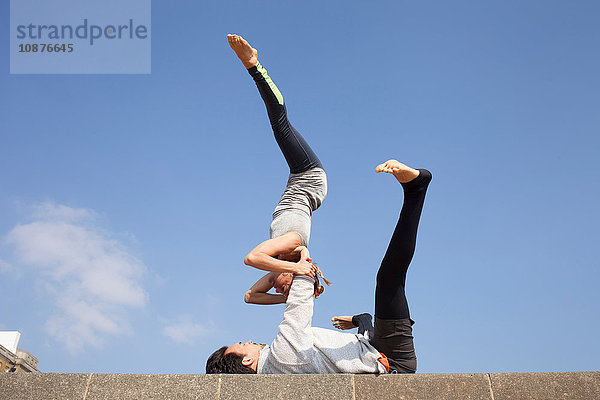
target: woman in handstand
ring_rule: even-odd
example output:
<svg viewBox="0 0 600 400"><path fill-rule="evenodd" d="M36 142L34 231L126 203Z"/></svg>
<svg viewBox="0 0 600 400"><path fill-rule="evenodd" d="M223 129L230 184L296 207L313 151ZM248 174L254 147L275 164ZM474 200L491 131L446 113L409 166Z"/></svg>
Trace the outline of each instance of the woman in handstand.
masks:
<svg viewBox="0 0 600 400"><path fill-rule="evenodd" d="M227 35L229 44L256 83L259 92L265 104L276 141L285 158L290 170L289 178L284 192L273 213L273 220L270 227L270 239L261 243L245 257L245 264L262 270L271 271L256 282L245 296L245 302L259 304L272 304L285 303L293 275L308 275L315 278L318 268L311 262L307 248L310 235L311 219L312 214L324 201L327 191L327 178L319 159L301 135L289 122L283 97L267 73L266 69L258 62L258 51L251 47L248 42L238 35ZM273 286L279 294L267 293Z"/></svg>

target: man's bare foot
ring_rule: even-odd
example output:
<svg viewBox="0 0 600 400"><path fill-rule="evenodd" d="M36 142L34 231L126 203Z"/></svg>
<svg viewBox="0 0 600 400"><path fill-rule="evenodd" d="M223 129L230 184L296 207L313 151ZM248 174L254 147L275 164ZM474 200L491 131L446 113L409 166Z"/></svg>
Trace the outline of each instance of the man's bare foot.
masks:
<svg viewBox="0 0 600 400"><path fill-rule="evenodd" d="M331 320L334 327L337 328L341 330L345 330L350 329L358 327L352 323L352 316L336 316L338 317L333 317Z"/></svg>
<svg viewBox="0 0 600 400"><path fill-rule="evenodd" d="M409 167L401 163L396 160L389 160L377 166L375 170L376 173L384 172L393 174L400 183L406 183L411 181L419 176L420 171Z"/></svg>
<svg viewBox="0 0 600 400"><path fill-rule="evenodd" d="M258 60L257 56L258 54L257 50L251 47L247 41L238 35L232 34L228 34L227 37L230 46L234 51L243 64L247 69L251 68L258 64Z"/></svg>

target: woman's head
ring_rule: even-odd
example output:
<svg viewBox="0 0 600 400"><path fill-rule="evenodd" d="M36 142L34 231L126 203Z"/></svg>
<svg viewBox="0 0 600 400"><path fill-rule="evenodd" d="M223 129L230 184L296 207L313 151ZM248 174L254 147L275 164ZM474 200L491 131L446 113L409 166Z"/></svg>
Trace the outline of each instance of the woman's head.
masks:
<svg viewBox="0 0 600 400"><path fill-rule="evenodd" d="M273 280L273 286L277 293L283 294L287 296L293 280L293 273L279 273L274 275Z"/></svg>

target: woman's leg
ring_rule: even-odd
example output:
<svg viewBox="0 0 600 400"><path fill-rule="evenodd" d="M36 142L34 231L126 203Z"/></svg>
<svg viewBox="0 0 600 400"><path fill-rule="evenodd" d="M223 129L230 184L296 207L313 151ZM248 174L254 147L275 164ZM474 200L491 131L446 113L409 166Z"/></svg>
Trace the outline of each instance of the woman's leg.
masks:
<svg viewBox="0 0 600 400"><path fill-rule="evenodd" d="M393 173L402 185L404 192L404 200L398 221L389 245L378 272L375 299L375 319L374 334L371 343L381 352L387 356L390 364L390 371L401 373L415 373L417 365L412 334L412 322L405 294L406 273L413 256L416 244L417 230L427 188L431 179L431 173L425 169L415 170L392 160L378 167L379 171Z"/></svg>
<svg viewBox="0 0 600 400"><path fill-rule="evenodd" d="M270 238L277 237L288 232L296 232L300 237L302 244L306 246L310 237L311 219L312 213L320 207L327 194L327 182L326 175L319 160L302 136L293 128L288 119L283 97L265 70L258 62L257 50L253 48L242 37L235 35L228 35L228 42L255 81L266 107L276 140L290 168L290 175L284 192L273 213L273 219L270 229Z"/></svg>
<svg viewBox="0 0 600 400"><path fill-rule="evenodd" d="M239 35L228 35L229 44L255 81L261 96L266 106L268 114L276 140L287 162L292 174L300 173L316 167L322 168L321 163L310 147L296 129L289 122L282 94L267 73L266 69L258 62L258 53L256 49L252 48L248 42Z"/></svg>
<svg viewBox="0 0 600 400"><path fill-rule="evenodd" d="M282 95L267 73L266 69L259 63L247 70L254 80L261 96L266 106L270 122L277 142L288 164L291 173L300 173L316 167L322 168L321 162L305 140L296 129L292 126L287 117L287 112Z"/></svg>

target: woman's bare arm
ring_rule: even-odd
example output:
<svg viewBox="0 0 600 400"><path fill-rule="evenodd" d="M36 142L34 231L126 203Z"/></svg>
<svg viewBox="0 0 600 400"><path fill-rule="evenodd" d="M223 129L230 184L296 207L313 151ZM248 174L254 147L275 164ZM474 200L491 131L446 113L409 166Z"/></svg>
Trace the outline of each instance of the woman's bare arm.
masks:
<svg viewBox="0 0 600 400"><path fill-rule="evenodd" d="M274 273L268 273L257 281L245 294L244 301L248 303L263 305L276 304L285 303L287 296L267 293L273 286L275 277Z"/></svg>
<svg viewBox="0 0 600 400"><path fill-rule="evenodd" d="M311 263L301 257L298 262L293 262L276 259L276 257L282 254L287 254L292 252L301 246L300 236L294 232L288 232L282 236L262 242L246 256L244 262L245 264L262 270L276 272L290 272L299 275L308 275L315 278L315 269Z"/></svg>
<svg viewBox="0 0 600 400"><path fill-rule="evenodd" d="M262 293L251 293L249 289L245 296L245 302L251 304L264 305L268 305L281 304L286 302L287 298L286 296L280 294Z"/></svg>

